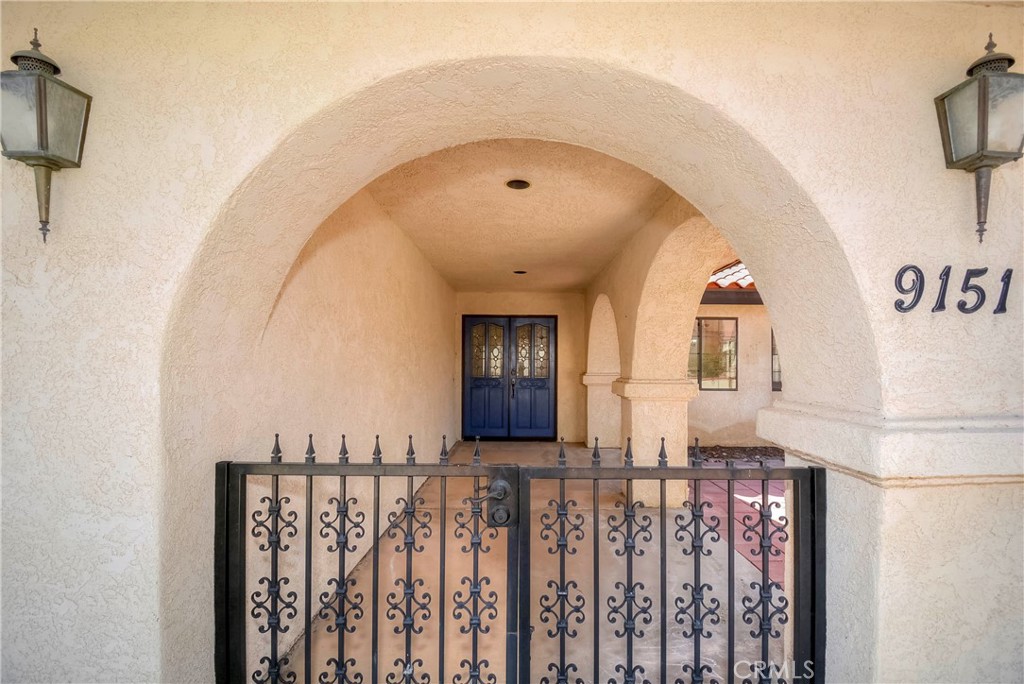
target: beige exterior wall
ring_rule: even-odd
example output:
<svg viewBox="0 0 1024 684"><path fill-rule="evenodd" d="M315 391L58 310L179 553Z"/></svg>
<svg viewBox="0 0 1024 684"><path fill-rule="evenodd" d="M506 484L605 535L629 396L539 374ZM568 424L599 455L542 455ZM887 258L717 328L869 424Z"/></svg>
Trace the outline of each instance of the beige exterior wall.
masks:
<svg viewBox="0 0 1024 684"><path fill-rule="evenodd" d="M14 162L3 161L3 679L15 681L210 681L212 463L221 458L265 456L270 422L289 430L285 450L295 455L305 432L336 436L343 409L362 416L358 407L322 384L298 356L314 345L327 369L365 379L390 374L375 366L332 367L335 346L286 327L273 308L311 234L367 183L396 165L452 144L499 137L543 138L588 146L638 166L661 179L706 215L749 267L770 309L786 364L785 396L758 416L758 435L830 468L830 681L955 679L956 672L934 669L963 630L954 619L937 625L925 608L956 605L977 586L965 572L936 569L921 601L904 598L920 565L896 553L940 539L958 568L978 555L988 574L1018 584L1021 502L1004 492L1021 484L1021 279L1015 277L1007 316L895 312L892 277L905 262L918 263L933 280L945 264L1022 272L1022 163L995 171L986 242L976 243L972 179L943 168L931 98L957 83L992 29L1012 52L1024 43L1020 6L953 4L732 4L618 5L138 4L5 2L1 38L5 50L23 49L34 25L68 81L95 96L83 167L54 177L50 245L39 244L32 173ZM455 360L452 309L417 300L424 293L455 299L401 240L360 242L350 242L364 260L341 262L385 293L423 303L422 322L437 321L439 337L392 349L383 357L397 364L427 348ZM587 292L585 312L603 291L614 303L624 375L659 382L660 398L686 399L649 354L643 378L634 359L636 323L648 271L662 242L686 218L640 234ZM1021 671L1021 602L985 593L970 644L1011 679ZM386 452L395 454L410 422L455 423L453 361L422 374L448 390L433 408L413 396ZM362 288L356 337L376 346L379 323L397 323L411 312ZM942 482L949 496L889 496L892 482ZM287 295L293 313L334 311L303 288ZM962 535L941 527L950 501L983 521L957 517ZM1006 482L997 511L984 489L990 481ZM262 356L264 334L291 361ZM311 386L299 387L273 365L281 361ZM397 412L364 414L371 430ZM297 278L329 280L323 263Z"/></svg>
<svg viewBox="0 0 1024 684"><path fill-rule="evenodd" d="M558 435L570 442L584 442L586 423L586 389L580 379L586 367L586 346L584 296L579 293L506 292L502 293L458 292L456 298L455 333L459 342L454 357L455 390L454 403L460 428L451 434L461 435L463 358L461 344L463 315L531 316L557 316L557 367L557 400L556 415ZM472 439L472 435L465 435L465 439Z"/></svg>
<svg viewBox="0 0 1024 684"><path fill-rule="evenodd" d="M756 445L769 443L756 435L756 417L759 410L770 405L775 394L771 390L771 323L766 306L746 305L701 305L696 312L699 317L738 318L738 378L736 391L701 391L688 407L689 441L699 438L704 445Z"/></svg>

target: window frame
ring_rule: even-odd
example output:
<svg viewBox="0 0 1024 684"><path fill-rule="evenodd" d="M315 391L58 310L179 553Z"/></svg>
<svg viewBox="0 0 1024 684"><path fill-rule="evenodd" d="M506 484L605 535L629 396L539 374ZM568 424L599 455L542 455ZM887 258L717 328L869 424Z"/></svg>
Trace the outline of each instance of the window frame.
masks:
<svg viewBox="0 0 1024 684"><path fill-rule="evenodd" d="M739 317L713 316L695 317L694 323L698 331L697 339L698 343L697 358L698 358L696 379L699 391L713 391L736 392L739 390L739 359L740 355L739 334ZM735 325L735 344L736 348L735 359L736 366L735 373L735 387L703 387L703 368L703 329L700 323L706 320L716 320L733 321Z"/></svg>
<svg viewBox="0 0 1024 684"><path fill-rule="evenodd" d="M776 340L774 334L774 330L772 327L771 332L771 343L770 370L771 388L772 392L781 392L783 384L782 379L781 360L778 352ZM778 379L776 382L776 363L778 360Z"/></svg>

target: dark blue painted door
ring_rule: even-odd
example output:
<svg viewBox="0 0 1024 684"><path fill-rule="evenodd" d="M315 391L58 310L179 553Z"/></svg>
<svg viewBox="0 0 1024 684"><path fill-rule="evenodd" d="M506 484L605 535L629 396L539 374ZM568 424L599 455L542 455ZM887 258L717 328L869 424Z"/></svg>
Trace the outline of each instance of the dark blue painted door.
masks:
<svg viewBox="0 0 1024 684"><path fill-rule="evenodd" d="M466 316L463 323L463 438L477 437L551 439L555 438L556 376L556 319L552 317L498 317Z"/></svg>

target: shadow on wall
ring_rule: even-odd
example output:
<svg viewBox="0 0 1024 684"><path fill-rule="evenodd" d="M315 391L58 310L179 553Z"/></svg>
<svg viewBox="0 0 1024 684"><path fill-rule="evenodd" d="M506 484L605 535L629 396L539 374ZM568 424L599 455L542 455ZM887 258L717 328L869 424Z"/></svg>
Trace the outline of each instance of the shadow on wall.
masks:
<svg viewBox="0 0 1024 684"><path fill-rule="evenodd" d="M587 59L546 57L497 57L426 65L396 74L339 100L291 132L226 200L185 277L166 331L161 379L164 458L160 579L163 679L206 682L212 678L212 659L196 669L195 653L207 653L213 640L212 593L212 463L220 458L264 453L271 423L298 435L321 430L327 443L340 438L339 408L315 394L305 401L253 372L258 360L324 359L353 334L378 344L383 332L413 340L418 331L393 308L406 306L392 298L422 303L426 312L433 310L427 294L452 297L417 258L411 245L386 226L345 236L352 249L294 276L273 317L297 337L268 330L265 336L280 352L268 357L257 343L286 276L313 232L371 179L399 164L448 146L489 138L539 138L586 146L618 158L654 175L705 213L759 277L765 297L782 314L776 324L780 344L793 351L787 377L798 390L793 401L837 402L871 411L880 405L878 361L860 291L831 228L787 170L719 107L698 100L669 82L629 69ZM345 328L306 333L302 327L324 323L297 314L306 306L335 315L316 287L359 288L359 279L386 289L362 291L366 298L345 315ZM363 358L352 357L350 381L359 406L361 390L392 382L426 417L432 400L399 375L374 373ZM380 271L378 255L398 251L421 275L407 279L399 269ZM445 386L445 407L453 393L448 362L435 380ZM294 289L296 301L295 315L285 314L286 301ZM793 253L801 253L805 269L788 268ZM846 352L841 358L824 357L840 342ZM301 443L284 444L287 454L301 454ZM814 288L819 279L828 279L834 287ZM450 320L436 327L450 336ZM309 278L308 287L298 288L299 277ZM277 368L278 377L288 379L287 369ZM353 443L354 453L370 447ZM399 445L385 449L393 457Z"/></svg>

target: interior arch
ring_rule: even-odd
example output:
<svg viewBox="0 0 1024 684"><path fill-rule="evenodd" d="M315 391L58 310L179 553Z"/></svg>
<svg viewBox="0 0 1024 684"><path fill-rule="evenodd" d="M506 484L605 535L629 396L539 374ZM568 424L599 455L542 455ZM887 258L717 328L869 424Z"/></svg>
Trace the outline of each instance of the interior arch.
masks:
<svg viewBox="0 0 1024 684"><path fill-rule="evenodd" d="M844 254L829 225L784 167L726 114L668 83L639 72L584 59L503 57L430 64L398 74L348 95L292 131L225 201L182 282L166 332L161 378L164 452L162 542L161 579L165 675L170 679L204 678L190 667L192 654L203 651L212 638L213 621L194 622L211 602L212 532L204 522L214 518L207 483L215 459L264 452L269 448L250 433L258 397L282 388L267 388L243 369L259 351L260 335L289 269L311 234L333 211L373 179L394 166L445 147L490 138L539 138L589 147L644 169L691 202L715 225L759 278L758 285L777 317L777 334L793 360L787 368L786 399L866 411L880 408L878 360L860 292ZM620 334L623 358L636 370L646 369L658 343L637 338L636 320ZM841 340L845 354L831 352Z"/></svg>

